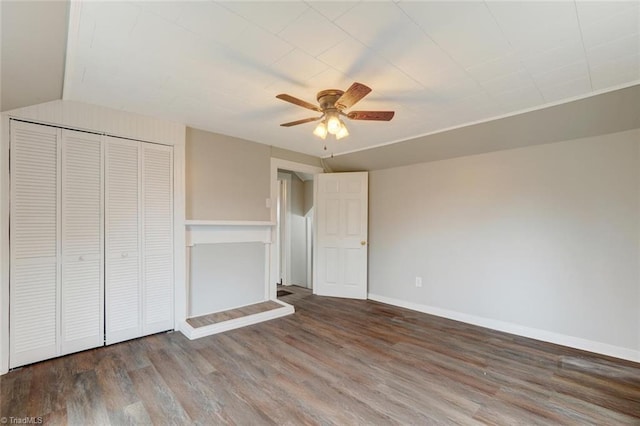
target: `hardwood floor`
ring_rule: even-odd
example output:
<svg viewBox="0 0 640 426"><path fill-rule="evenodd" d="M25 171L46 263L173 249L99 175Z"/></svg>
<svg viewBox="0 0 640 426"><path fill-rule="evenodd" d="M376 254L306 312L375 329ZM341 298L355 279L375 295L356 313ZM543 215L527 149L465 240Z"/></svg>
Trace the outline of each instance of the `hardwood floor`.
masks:
<svg viewBox="0 0 640 426"><path fill-rule="evenodd" d="M295 307L298 301L306 298L312 294L312 290L307 288L294 285L288 286L278 286L278 290L284 290L290 293L281 297L278 297L278 299Z"/></svg>
<svg viewBox="0 0 640 426"><path fill-rule="evenodd" d="M189 342L181 333L165 333L32 365L0 377L0 417L42 416L45 424L103 425L138 424L232 424L249 425L272 424L505 424L565 424L640 425L640 364L619 361L372 302L324 298L307 294L296 299L294 315Z"/></svg>

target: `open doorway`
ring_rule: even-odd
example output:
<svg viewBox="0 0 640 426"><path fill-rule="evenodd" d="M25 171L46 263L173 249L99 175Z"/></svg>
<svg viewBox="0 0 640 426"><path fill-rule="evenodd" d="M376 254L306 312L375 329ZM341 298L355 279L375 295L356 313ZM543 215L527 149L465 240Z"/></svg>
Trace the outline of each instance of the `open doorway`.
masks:
<svg viewBox="0 0 640 426"><path fill-rule="evenodd" d="M270 249L270 279L268 293L270 299L276 299L278 290L289 291L299 289L310 294L313 287L313 276L314 260L313 245L315 236L314 227L314 209L315 199L314 176L323 172L323 168L300 163L272 158L271 163L271 198L273 207L271 210L272 234Z"/></svg>
<svg viewBox="0 0 640 426"><path fill-rule="evenodd" d="M290 295L294 292L300 293L300 289L307 289L309 294L312 288L313 252L313 225L314 199L313 174L283 169L279 168L277 173L278 189L278 196L276 202L276 249L279 258L277 279L278 287L276 295L279 298Z"/></svg>

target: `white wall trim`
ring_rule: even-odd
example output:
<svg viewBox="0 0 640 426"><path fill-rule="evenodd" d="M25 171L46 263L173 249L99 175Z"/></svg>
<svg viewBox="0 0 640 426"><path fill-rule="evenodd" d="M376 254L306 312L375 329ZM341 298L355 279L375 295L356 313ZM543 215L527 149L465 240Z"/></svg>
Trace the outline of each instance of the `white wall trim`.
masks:
<svg viewBox="0 0 640 426"><path fill-rule="evenodd" d="M194 328L184 320L178 329L191 340L220 333L231 330L259 323L292 314L296 311L293 306L277 300L272 300L283 307L259 313L221 322L207 326Z"/></svg>
<svg viewBox="0 0 640 426"><path fill-rule="evenodd" d="M177 325L186 319L188 310L188 290L187 273L186 232L185 228L186 196L185 146L186 138L186 126L181 143L174 145L173 159L174 167L173 173L174 179L173 203L174 215L174 295L174 329L177 329Z"/></svg>
<svg viewBox="0 0 640 426"><path fill-rule="evenodd" d="M229 222L224 224L187 224L185 244L188 247L198 244L240 243L253 242L261 242L265 244L271 244L272 240L271 230L274 226L270 222L265 222L261 224L252 223L247 225L241 222Z"/></svg>
<svg viewBox="0 0 640 426"><path fill-rule="evenodd" d="M636 362L640 362L640 351L585 339L542 330L511 323L477 316L397 299L375 294L369 292L368 299L379 302L445 318L529 338L582 350Z"/></svg>
<svg viewBox="0 0 640 426"><path fill-rule="evenodd" d="M0 375L8 373L9 367L9 259L9 199L10 195L9 186L9 157L10 135L10 120L8 115L3 114L0 123Z"/></svg>
<svg viewBox="0 0 640 426"><path fill-rule="evenodd" d="M267 221L236 221L214 220L185 220L185 225L190 226L241 226L245 227L258 226L271 226L275 225L275 222Z"/></svg>
<svg viewBox="0 0 640 426"><path fill-rule="evenodd" d="M278 180L283 182L284 189L280 186L278 205L280 209L280 229L277 229L277 246L280 256L284 251L285 255L284 263L280 258L280 267L278 268L283 285L291 285L291 249L292 227L291 223L292 217L291 211L292 209L292 176L287 173L282 173L278 172Z"/></svg>
<svg viewBox="0 0 640 426"><path fill-rule="evenodd" d="M271 222L276 223L276 216L277 212L275 208L276 202L278 195L278 169L304 173L315 175L324 172L323 168L302 163L294 162L271 157L271 162L271 207ZM279 255L276 244L271 244L270 265L270 275L266 291L268 292L269 298L275 300L277 292L277 273L278 269ZM272 242L277 238L277 227L272 227ZM315 190L314 192L314 206L315 204Z"/></svg>

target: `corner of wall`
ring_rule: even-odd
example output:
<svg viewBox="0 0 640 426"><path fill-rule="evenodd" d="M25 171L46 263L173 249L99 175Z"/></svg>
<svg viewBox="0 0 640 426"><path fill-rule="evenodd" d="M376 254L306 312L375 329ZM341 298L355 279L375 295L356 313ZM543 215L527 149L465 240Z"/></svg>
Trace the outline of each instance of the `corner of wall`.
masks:
<svg viewBox="0 0 640 426"><path fill-rule="evenodd" d="M638 220L638 239L637 243L638 249L638 303L637 311L638 315L638 335L637 348L640 352L640 171L638 171L638 208L639 215ZM637 164L640 166L640 129L637 129L637 136L636 140L637 150ZM636 170L640 170L640 167L639 168Z"/></svg>

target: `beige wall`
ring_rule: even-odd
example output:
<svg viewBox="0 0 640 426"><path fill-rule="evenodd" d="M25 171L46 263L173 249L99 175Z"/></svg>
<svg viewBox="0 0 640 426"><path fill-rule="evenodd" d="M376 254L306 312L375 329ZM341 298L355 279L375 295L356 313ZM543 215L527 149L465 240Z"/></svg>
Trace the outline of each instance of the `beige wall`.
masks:
<svg viewBox="0 0 640 426"><path fill-rule="evenodd" d="M308 180L304 182L304 215L307 215L313 206L314 202L314 180Z"/></svg>
<svg viewBox="0 0 640 426"><path fill-rule="evenodd" d="M233 220L266 221L270 220L270 213L265 200L270 197L270 146L264 145L223 135L208 132L187 127L186 146L186 218L194 220Z"/></svg>
<svg viewBox="0 0 640 426"><path fill-rule="evenodd" d="M619 133L375 171L370 173L370 225L369 292L402 304L426 307L426 311L448 313L464 320L480 320L484 324L511 324L510 330L539 330L541 335L567 336L567 342L588 342L591 348L617 348L614 352L640 359L640 129ZM421 289L414 286L417 275L424 280Z"/></svg>
<svg viewBox="0 0 640 426"><path fill-rule="evenodd" d="M291 283L302 286L307 286L306 254L307 250L306 243L306 228L304 208L305 204L304 182L293 173L291 185L292 189L291 194L292 207L291 216Z"/></svg>
<svg viewBox="0 0 640 426"><path fill-rule="evenodd" d="M292 214L299 216L304 216L305 212L304 213L305 199L304 182L294 173L289 173L292 177Z"/></svg>
<svg viewBox="0 0 640 426"><path fill-rule="evenodd" d="M321 161L319 157L315 157L305 154L284 149L273 146L271 149L271 157L290 161L309 165L318 167L322 167Z"/></svg>
<svg viewBox="0 0 640 426"><path fill-rule="evenodd" d="M310 156L241 139L187 127L186 142L186 219L191 220L231 220L270 221L270 212L266 205L266 201L270 196L270 167L271 157L315 165L320 165L320 159Z"/></svg>

